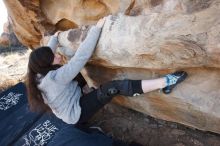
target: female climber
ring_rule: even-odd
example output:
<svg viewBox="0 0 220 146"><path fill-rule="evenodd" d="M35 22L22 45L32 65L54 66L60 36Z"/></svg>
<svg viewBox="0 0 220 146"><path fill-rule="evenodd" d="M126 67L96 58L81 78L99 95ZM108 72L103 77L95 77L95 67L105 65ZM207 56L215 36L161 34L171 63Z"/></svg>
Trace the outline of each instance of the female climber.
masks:
<svg viewBox="0 0 220 146"><path fill-rule="evenodd" d="M105 22L105 18L98 20L96 25L92 26L85 40L81 44L74 55L67 64L61 66L61 56L56 53L57 43L58 45L57 35L52 36L48 43L48 45L43 47L38 48L32 51L29 57L27 79L27 87L29 104L32 110L46 110L51 111L60 119L69 124L79 124L87 121L101 108L110 101L115 95L135 96L158 89L162 89L165 94L170 93L175 86L181 82L187 77L187 73L183 71L176 72L157 79L147 80L116 80L105 83L98 88L85 95L82 94L82 87L77 81L76 77L80 72L92 55L95 49L103 26Z"/></svg>

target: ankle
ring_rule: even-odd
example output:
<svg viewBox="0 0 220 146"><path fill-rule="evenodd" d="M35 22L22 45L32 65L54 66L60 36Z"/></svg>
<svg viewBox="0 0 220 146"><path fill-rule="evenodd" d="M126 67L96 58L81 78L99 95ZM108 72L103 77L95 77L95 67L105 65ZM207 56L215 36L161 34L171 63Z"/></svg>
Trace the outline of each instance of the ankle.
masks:
<svg viewBox="0 0 220 146"><path fill-rule="evenodd" d="M160 89L164 88L168 86L168 82L169 82L166 76L161 78L162 81L161 82Z"/></svg>

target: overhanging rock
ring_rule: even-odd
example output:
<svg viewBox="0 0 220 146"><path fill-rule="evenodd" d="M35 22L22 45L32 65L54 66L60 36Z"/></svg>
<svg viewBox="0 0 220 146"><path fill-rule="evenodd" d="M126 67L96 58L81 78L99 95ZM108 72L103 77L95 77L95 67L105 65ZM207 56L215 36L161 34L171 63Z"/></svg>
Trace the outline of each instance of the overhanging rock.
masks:
<svg viewBox="0 0 220 146"><path fill-rule="evenodd" d="M189 76L184 83L180 84L170 95L165 95L159 90L136 97L118 97L113 100L122 105L164 120L173 121L204 130L220 133L220 78L220 60L217 56L219 55L219 36L220 16L214 12L217 10L211 8L191 15L176 15L152 13L146 16L141 16L131 17L122 15L110 17L107 19L95 52L90 61L83 72L84 75L91 86L96 86L107 81L117 79L150 79L158 77L176 70L184 70L188 72ZM64 32L59 35L59 40L60 44L68 48L77 49L80 39L69 39L73 32L77 29ZM69 55L67 51L64 53L67 57L72 55L72 51Z"/></svg>

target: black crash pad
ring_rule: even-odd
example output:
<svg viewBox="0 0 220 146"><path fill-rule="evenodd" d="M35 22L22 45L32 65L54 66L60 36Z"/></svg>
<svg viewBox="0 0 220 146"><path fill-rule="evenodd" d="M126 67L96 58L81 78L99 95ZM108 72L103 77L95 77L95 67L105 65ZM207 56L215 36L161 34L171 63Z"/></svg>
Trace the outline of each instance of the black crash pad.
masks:
<svg viewBox="0 0 220 146"><path fill-rule="evenodd" d="M0 96L0 135L1 139L0 140L0 144L1 146L10 145L12 142L17 140L20 136L24 134L24 132L33 125L33 123L37 121L42 114L38 113L34 113L30 112L28 106L27 101L27 97L25 85L22 83L20 83L16 85L1 93Z"/></svg>
<svg viewBox="0 0 220 146"><path fill-rule="evenodd" d="M65 123L61 120L51 113L38 113L30 112L28 105L27 99L26 88L24 83L18 83L18 84L1 93L0 94L0 146L7 146L11 145L20 146L38 146L43 145L54 146L58 145L63 146L61 145L92 146L112 146L112 139L98 132L92 133L88 133L78 129L74 127L74 125Z"/></svg>

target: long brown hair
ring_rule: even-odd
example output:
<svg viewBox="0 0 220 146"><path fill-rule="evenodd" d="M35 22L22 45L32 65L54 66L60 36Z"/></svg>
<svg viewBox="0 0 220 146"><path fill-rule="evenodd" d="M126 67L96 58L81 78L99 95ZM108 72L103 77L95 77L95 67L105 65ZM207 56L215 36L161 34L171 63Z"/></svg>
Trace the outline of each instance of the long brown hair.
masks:
<svg viewBox="0 0 220 146"><path fill-rule="evenodd" d="M54 59L54 54L50 48L48 47L41 47L32 51L29 57L28 68L27 76L26 81L27 90L28 96L28 100L31 111L38 111L36 112L46 111L50 112L51 110L47 104L45 104L40 90L38 89L37 85L39 84L39 80L37 78L37 74L40 74L41 76L45 76L49 71L54 70L55 70L61 66L59 65L52 65L52 63Z"/></svg>

